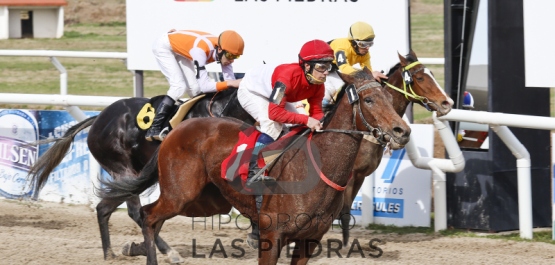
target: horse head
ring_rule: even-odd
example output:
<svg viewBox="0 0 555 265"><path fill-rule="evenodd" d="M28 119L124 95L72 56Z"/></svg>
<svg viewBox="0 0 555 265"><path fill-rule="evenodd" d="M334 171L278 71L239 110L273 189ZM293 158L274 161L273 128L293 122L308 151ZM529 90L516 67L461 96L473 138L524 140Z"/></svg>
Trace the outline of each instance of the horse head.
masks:
<svg viewBox="0 0 555 265"><path fill-rule="evenodd" d="M414 51L410 50L410 53L404 57L398 53L400 63L391 68L388 74L389 80L385 83L387 87L398 92L409 101L419 104L431 111L437 111L437 116L442 116L449 113L454 103L452 99L447 95L438 83L431 72L424 64L420 63Z"/></svg>
<svg viewBox="0 0 555 265"><path fill-rule="evenodd" d="M408 142L411 129L402 119L393 108L391 95L385 91L379 83L374 78L370 70L367 67L350 75L339 73L340 76L346 84L337 97L346 98L340 100L346 102L352 106L353 116L355 119L353 122L356 130L363 131L370 131L372 136L379 142L384 145L389 144L391 149L396 149L403 148Z"/></svg>

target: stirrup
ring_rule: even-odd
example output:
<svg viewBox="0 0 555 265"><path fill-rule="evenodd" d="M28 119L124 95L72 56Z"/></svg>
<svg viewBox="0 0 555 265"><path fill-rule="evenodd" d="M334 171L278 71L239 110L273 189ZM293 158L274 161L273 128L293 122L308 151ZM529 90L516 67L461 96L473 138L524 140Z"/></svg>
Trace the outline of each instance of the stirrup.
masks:
<svg viewBox="0 0 555 265"><path fill-rule="evenodd" d="M157 135L152 136L152 139L160 141L163 141L165 137L166 137L169 132L169 127L165 127L165 128L161 130L159 134Z"/></svg>
<svg viewBox="0 0 555 265"><path fill-rule="evenodd" d="M267 184L274 184L276 183L276 179L270 176L260 175L259 176L248 178L246 183L246 187L251 187L258 183L263 182Z"/></svg>

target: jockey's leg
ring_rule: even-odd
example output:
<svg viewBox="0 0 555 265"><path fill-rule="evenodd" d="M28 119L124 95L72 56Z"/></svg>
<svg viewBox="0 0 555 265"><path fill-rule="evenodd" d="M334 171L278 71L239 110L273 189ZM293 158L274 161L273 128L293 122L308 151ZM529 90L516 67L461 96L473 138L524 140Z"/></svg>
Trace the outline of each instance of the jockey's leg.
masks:
<svg viewBox="0 0 555 265"><path fill-rule="evenodd" d="M258 165L258 155L261 149L265 146L273 142L275 140L265 133L261 133L257 140L254 148L252 154L250 161L248 174L247 183L251 183L250 180L262 169ZM259 181L274 182L276 181L275 178L268 176L264 176L263 172L257 179L253 180L252 184L253 184Z"/></svg>
<svg viewBox="0 0 555 265"><path fill-rule="evenodd" d="M168 132L166 130L162 130L162 127L167 119L175 102L172 98L166 95L156 110L156 114L154 118L151 126L147 132L145 136L146 140L150 141L155 140L162 141L165 136Z"/></svg>

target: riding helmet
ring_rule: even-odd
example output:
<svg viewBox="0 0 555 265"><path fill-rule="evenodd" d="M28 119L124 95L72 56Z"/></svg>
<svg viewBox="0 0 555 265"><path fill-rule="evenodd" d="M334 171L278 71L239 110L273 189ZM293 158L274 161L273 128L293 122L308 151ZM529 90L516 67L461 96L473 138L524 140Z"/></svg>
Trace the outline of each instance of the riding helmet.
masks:
<svg viewBox="0 0 555 265"><path fill-rule="evenodd" d="M302 64L304 62L331 61L330 62L334 60L334 53L332 49L329 44L321 40L315 39L317 40L312 40L304 44L301 49L299 55L299 64Z"/></svg>
<svg viewBox="0 0 555 265"><path fill-rule="evenodd" d="M227 30L223 32L219 35L218 42L218 46L222 49L234 55L241 55L243 54L244 46L244 42L242 37L236 32L232 30Z"/></svg>
<svg viewBox="0 0 555 265"><path fill-rule="evenodd" d="M367 24L369 23L359 21L352 24L350 28L349 27L348 39L353 40L366 40L370 41L374 39L375 37L374 31L371 25Z"/></svg>

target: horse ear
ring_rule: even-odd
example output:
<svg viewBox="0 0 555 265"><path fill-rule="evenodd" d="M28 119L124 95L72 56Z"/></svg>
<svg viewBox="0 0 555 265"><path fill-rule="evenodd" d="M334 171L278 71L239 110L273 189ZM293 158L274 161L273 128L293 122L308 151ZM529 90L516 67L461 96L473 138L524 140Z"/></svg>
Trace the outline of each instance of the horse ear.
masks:
<svg viewBox="0 0 555 265"><path fill-rule="evenodd" d="M373 78L374 80L373 75L369 68L365 66L363 69L363 72L367 73L371 78L372 76L372 80Z"/></svg>
<svg viewBox="0 0 555 265"><path fill-rule="evenodd" d="M413 50L412 49L411 47L409 54L417 60L417 56Z"/></svg>
<svg viewBox="0 0 555 265"><path fill-rule="evenodd" d="M398 51L398 55L400 62L401 66L404 67L408 65L409 63L407 59L400 54L399 53Z"/></svg>
<svg viewBox="0 0 555 265"><path fill-rule="evenodd" d="M338 71L337 72L338 74L343 81L344 83L349 84L354 83L354 77L350 75L342 73Z"/></svg>

